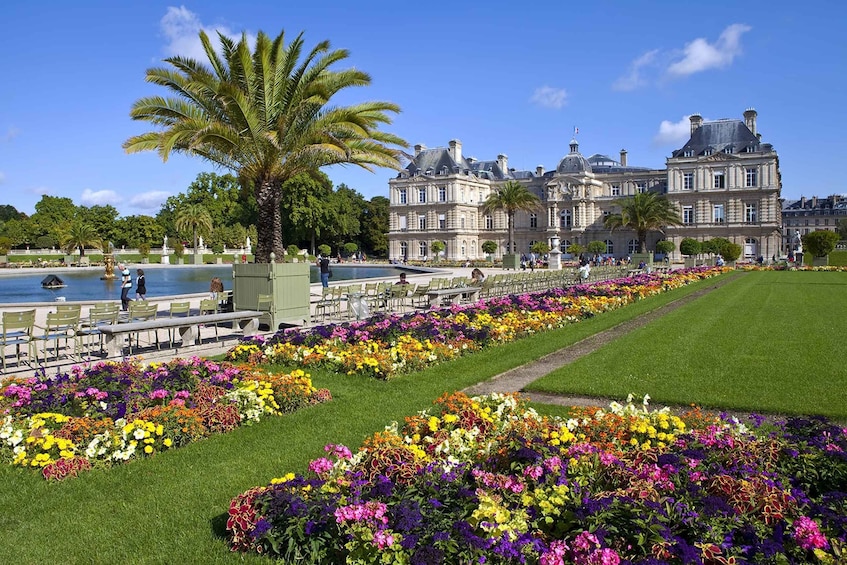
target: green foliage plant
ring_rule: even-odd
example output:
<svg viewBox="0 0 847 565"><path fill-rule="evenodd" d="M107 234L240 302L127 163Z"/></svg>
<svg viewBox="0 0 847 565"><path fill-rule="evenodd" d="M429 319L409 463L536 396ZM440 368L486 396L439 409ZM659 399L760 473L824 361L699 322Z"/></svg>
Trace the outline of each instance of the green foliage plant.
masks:
<svg viewBox="0 0 847 565"><path fill-rule="evenodd" d="M325 257L329 257L331 253L331 249L329 245L325 244L322 244L317 247L318 251L321 255Z"/></svg>
<svg viewBox="0 0 847 565"><path fill-rule="evenodd" d="M683 238L680 244L680 251L683 255L690 256L698 255L701 251L702 247L701 242L693 238L685 237L687 238Z"/></svg>
<svg viewBox="0 0 847 565"><path fill-rule="evenodd" d="M629 197L616 200L615 204L621 208L621 212L611 214L605 217L604 225L611 230L626 229L635 231L638 241L638 253L644 253L647 234L651 231L661 231L666 226L674 226L682 224L679 214L673 204L665 197L653 192L642 192Z"/></svg>
<svg viewBox="0 0 847 565"><path fill-rule="evenodd" d="M541 204L537 196L530 192L524 185L517 181L511 180L493 190L484 203L482 209L482 214L490 214L494 212L501 211L507 215L508 234L509 240L506 253L513 253L517 251L514 232L514 217L518 211L532 212L538 209Z"/></svg>
<svg viewBox="0 0 847 565"><path fill-rule="evenodd" d="M482 251L487 254L490 255L494 254L497 250L498 246L496 242L490 240L486 240L488 241L483 242L481 246Z"/></svg>
<svg viewBox="0 0 847 565"><path fill-rule="evenodd" d="M575 256L580 254L586 251L586 247L578 243L574 243L567 247L567 252Z"/></svg>
<svg viewBox="0 0 847 565"><path fill-rule="evenodd" d="M834 250L836 245L841 238L838 233L826 230L817 230L802 236L803 248L815 257L824 257Z"/></svg>
<svg viewBox="0 0 847 565"><path fill-rule="evenodd" d="M605 253L607 248L605 242L597 240L595 240L588 243L586 249L589 253L594 254L601 254Z"/></svg>
<svg viewBox="0 0 847 565"><path fill-rule="evenodd" d="M151 247L149 243L143 242L145 243L140 243L138 246L138 250L142 258L148 258L150 251Z"/></svg>
<svg viewBox="0 0 847 565"><path fill-rule="evenodd" d="M539 241L532 245L531 251L539 255L544 255L550 252L550 246L545 242Z"/></svg>
<svg viewBox="0 0 847 565"><path fill-rule="evenodd" d="M656 251L663 254L667 256L674 251L675 245L672 241L668 240L662 240L656 243Z"/></svg>

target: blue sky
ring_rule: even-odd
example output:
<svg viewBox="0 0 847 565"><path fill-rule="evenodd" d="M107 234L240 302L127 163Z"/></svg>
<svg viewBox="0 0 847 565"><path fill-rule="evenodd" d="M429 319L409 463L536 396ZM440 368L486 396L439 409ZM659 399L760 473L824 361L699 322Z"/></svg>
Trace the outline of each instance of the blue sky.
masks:
<svg viewBox="0 0 847 565"><path fill-rule="evenodd" d="M700 113L705 119L736 118L751 106L758 111L758 131L780 154L784 198L847 193L839 164L847 154L847 113L843 100L847 75L847 3L826 1L749 3L733 2L458 2L448 10L449 2L225 1L187 2L14 0L4 5L0 55L5 78L0 89L0 201L31 215L42 194L70 197L79 205L113 204L122 215L155 214L166 197L185 191L198 173L216 169L198 158L174 156L164 164L155 153L126 155L120 146L128 137L151 129L147 123L129 120L129 109L137 98L168 93L144 82L145 71L173 54L199 56L198 30L219 31L231 36L304 32L307 47L326 39L351 53L343 67L356 67L371 74L373 85L344 92L339 104L376 99L394 102L404 110L387 129L416 145L445 146L452 139L461 139L464 154L488 161L505 152L511 167L533 171L538 164L549 170L566 154L576 126L582 154L602 153L616 158L625 147L630 165L663 168L667 157L688 139L689 114ZM339 167L325 170L336 185L343 182L369 198L386 194L391 171Z"/></svg>

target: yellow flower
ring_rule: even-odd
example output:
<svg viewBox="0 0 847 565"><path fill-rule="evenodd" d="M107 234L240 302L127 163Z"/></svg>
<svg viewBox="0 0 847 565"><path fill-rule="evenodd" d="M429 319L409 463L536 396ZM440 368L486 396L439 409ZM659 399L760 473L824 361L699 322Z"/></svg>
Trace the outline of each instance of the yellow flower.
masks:
<svg viewBox="0 0 847 565"><path fill-rule="evenodd" d="M144 449L144 452L148 454L154 453L153 452L154 450L152 446L150 445L146 445Z"/></svg>

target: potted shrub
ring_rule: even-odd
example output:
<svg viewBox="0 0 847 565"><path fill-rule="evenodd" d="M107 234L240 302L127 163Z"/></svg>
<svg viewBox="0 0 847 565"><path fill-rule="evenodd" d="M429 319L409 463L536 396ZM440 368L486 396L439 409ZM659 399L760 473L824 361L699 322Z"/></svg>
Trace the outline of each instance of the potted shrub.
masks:
<svg viewBox="0 0 847 565"><path fill-rule="evenodd" d="M701 244L698 240L687 237L682 239L680 246L680 251L685 257L684 263L685 267L690 268L695 266L695 256L701 252Z"/></svg>
<svg viewBox="0 0 847 565"><path fill-rule="evenodd" d="M11 239L4 236L0 238L0 263L4 264L8 262L8 253L11 248Z"/></svg>
<svg viewBox="0 0 847 565"><path fill-rule="evenodd" d="M481 246L481 250L488 256L488 260L493 262L493 255L497 250L497 244L493 241L488 240L488 241L483 242Z"/></svg>
<svg viewBox="0 0 847 565"><path fill-rule="evenodd" d="M668 240L662 240L656 243L656 252L664 255L665 263L670 263L670 254L675 250L675 245L672 241Z"/></svg>
<svg viewBox="0 0 847 565"><path fill-rule="evenodd" d="M812 257L812 264L815 266L826 266L828 263L828 256L834 249L840 238L839 234L835 232L823 230L818 230L802 236L803 247Z"/></svg>
<svg viewBox="0 0 847 565"><path fill-rule="evenodd" d="M173 250L173 256L174 254L176 264L183 264L183 259L185 248L181 241L176 241L171 247Z"/></svg>

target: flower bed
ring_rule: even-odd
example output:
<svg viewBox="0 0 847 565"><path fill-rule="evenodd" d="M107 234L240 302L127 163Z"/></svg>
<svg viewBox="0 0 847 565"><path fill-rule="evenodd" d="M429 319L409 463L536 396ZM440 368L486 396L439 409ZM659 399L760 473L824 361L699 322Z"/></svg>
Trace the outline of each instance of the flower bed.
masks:
<svg viewBox="0 0 847 565"><path fill-rule="evenodd" d="M670 274L647 274L590 284L490 299L475 304L401 315L377 315L362 321L317 326L307 330L292 329L281 331L268 340L258 337L245 339L227 353L227 360L257 363L284 363L302 366L319 366L343 374L364 374L381 379L387 379L399 373L414 371L486 347L515 340L528 335L561 327L628 304L636 300L722 273L731 269L701 267L693 269L674 271Z"/></svg>
<svg viewBox="0 0 847 565"><path fill-rule="evenodd" d="M299 370L286 374L274 374L250 368L192 358L144 366L135 361L98 363L88 368L76 366L68 373L5 381L0 391L0 459L11 464L41 469L45 479L63 479L95 466L105 466L151 455L189 443L215 433L223 433L259 421L264 415L278 415L330 399L329 390L312 388L310 376Z"/></svg>
<svg viewBox="0 0 847 565"><path fill-rule="evenodd" d="M842 563L847 527L847 431L822 419L792 418L765 428L707 416L695 410L679 416L631 404L579 409L571 420L540 417L513 394L471 398L459 393L440 397L434 408L371 436L354 456L345 446L327 445L326 456L312 461L306 476L288 474L237 496L230 505L228 524L232 550L264 552L289 562L435 564L447 563L616 564Z"/></svg>

